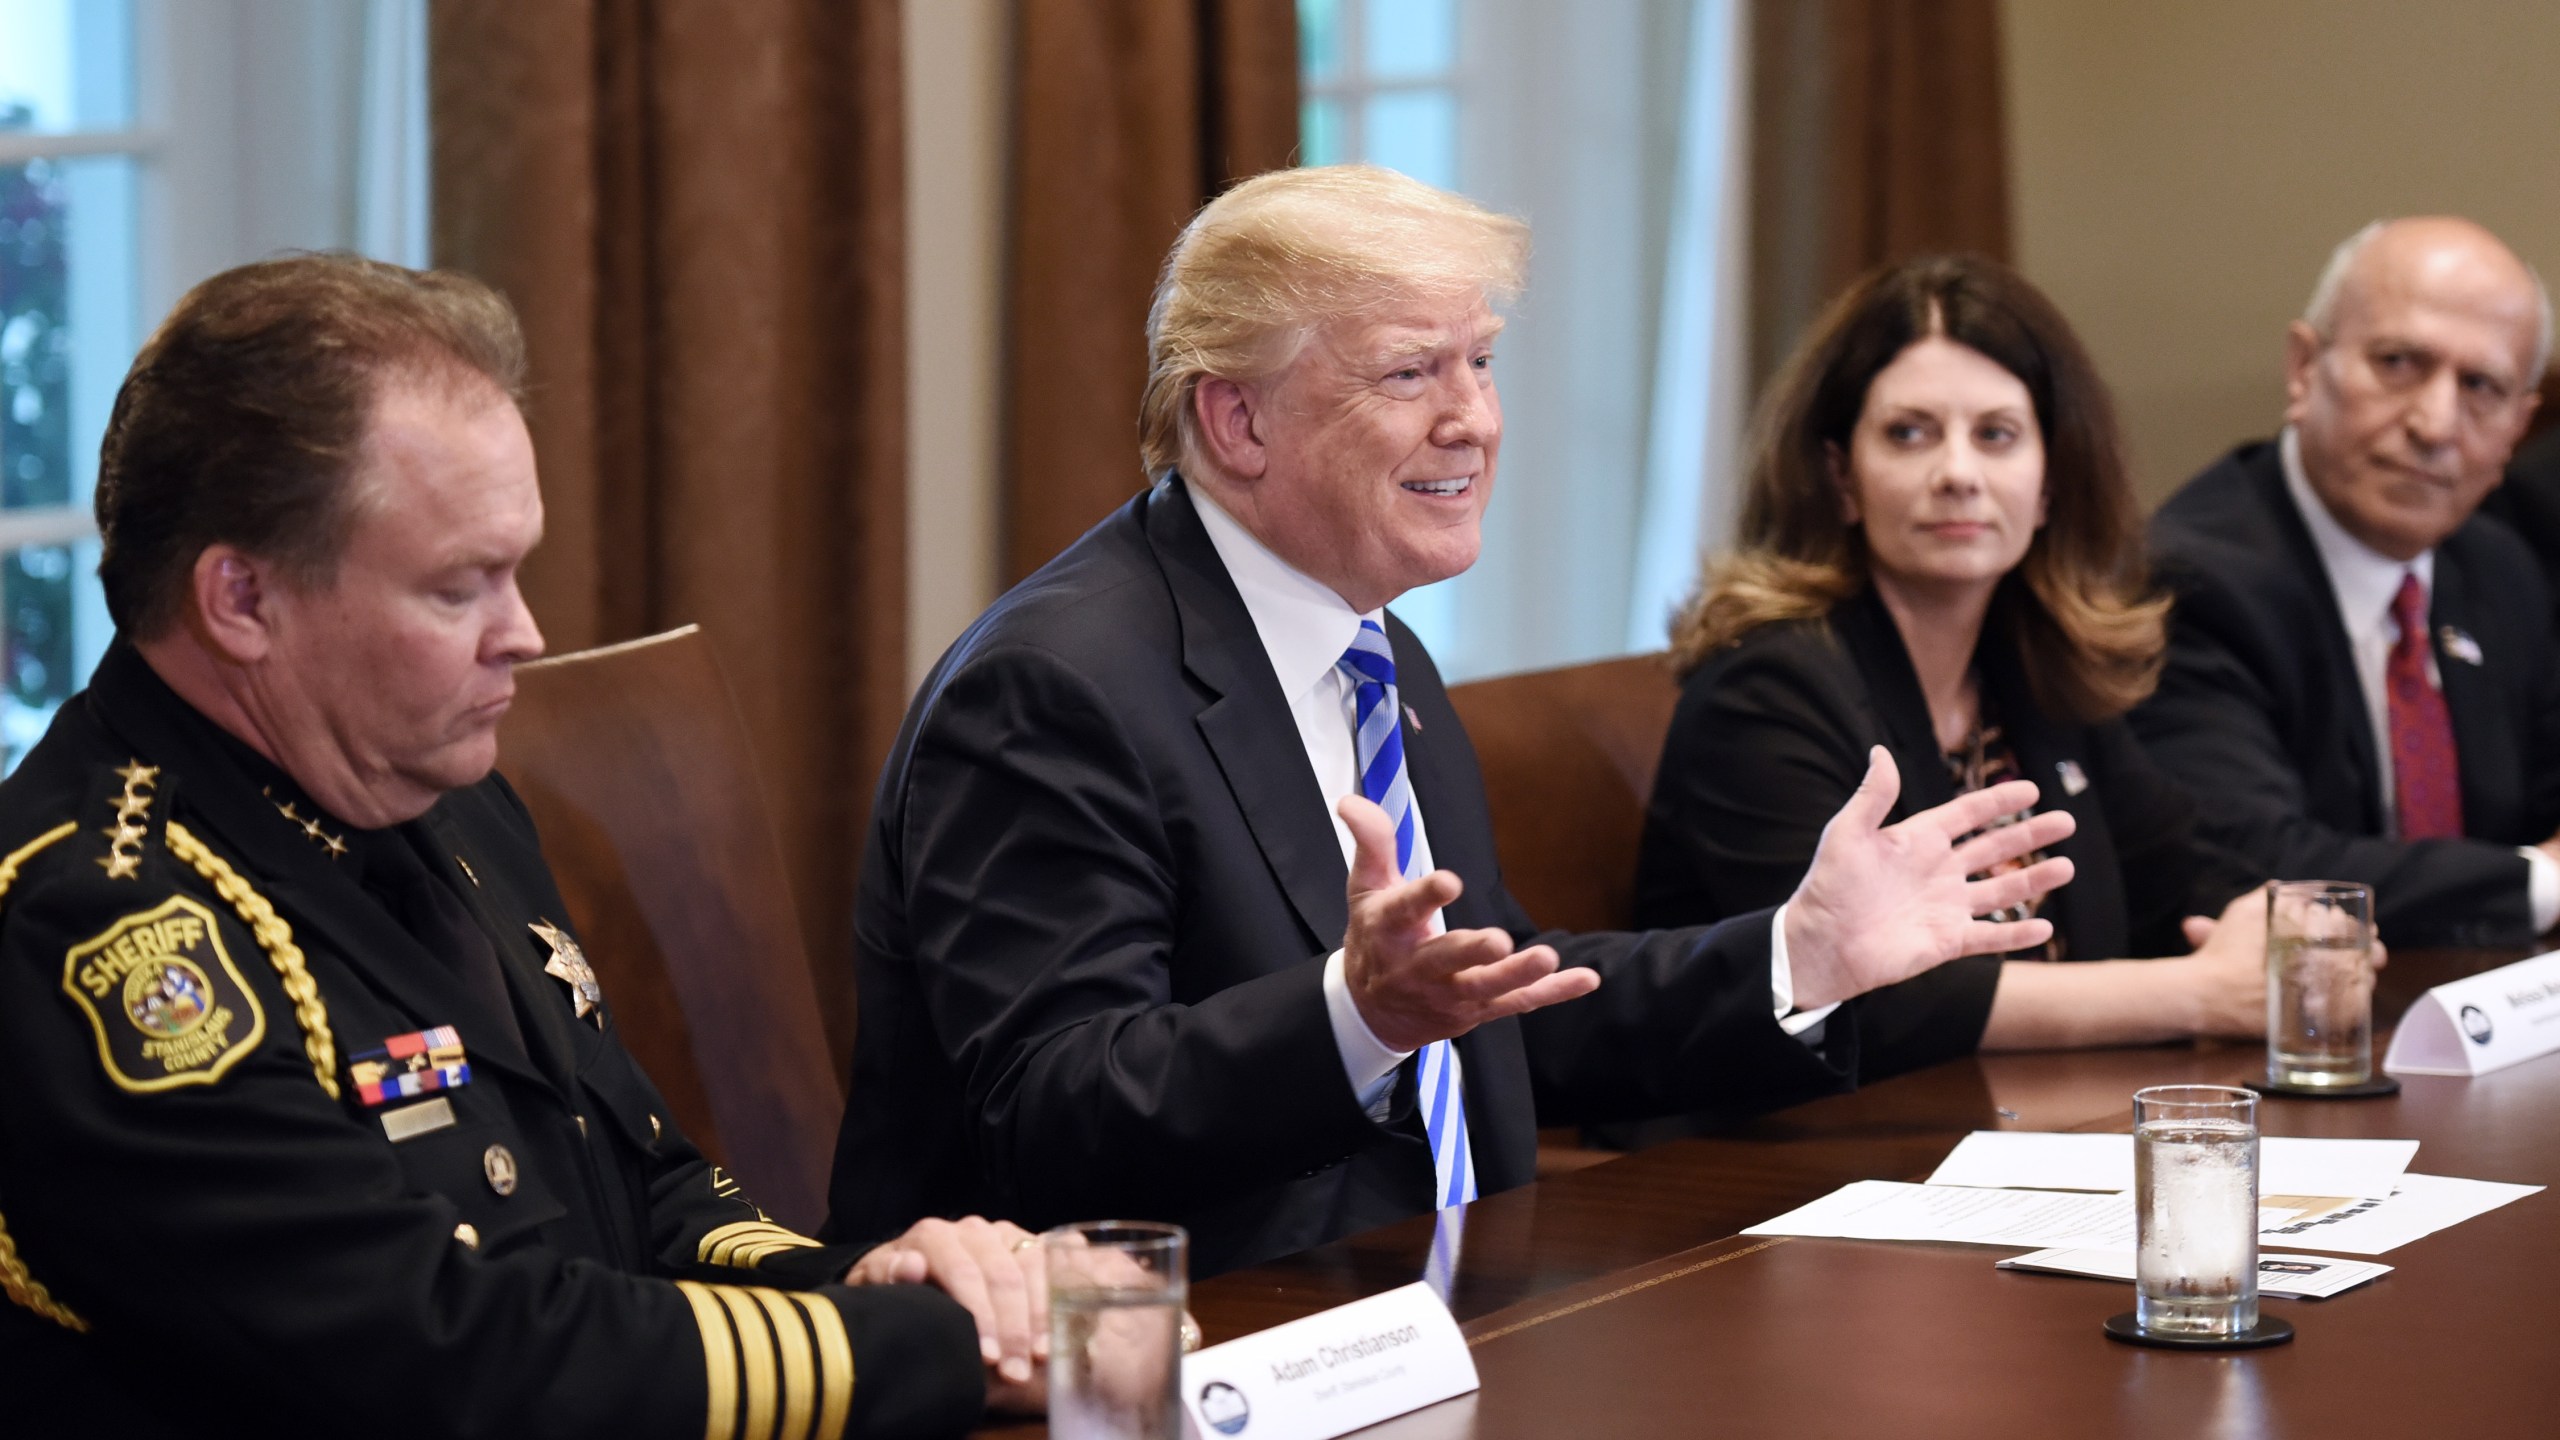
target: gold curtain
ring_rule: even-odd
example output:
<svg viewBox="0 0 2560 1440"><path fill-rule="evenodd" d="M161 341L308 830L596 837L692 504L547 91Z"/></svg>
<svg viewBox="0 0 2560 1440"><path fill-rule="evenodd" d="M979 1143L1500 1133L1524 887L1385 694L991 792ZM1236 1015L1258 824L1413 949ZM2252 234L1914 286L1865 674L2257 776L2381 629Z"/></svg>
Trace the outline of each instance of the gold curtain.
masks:
<svg viewBox="0 0 2560 1440"><path fill-rule="evenodd" d="M2012 244L1998 0L1759 0L1752 10L1752 360L1754 377L1767 377L1823 305L1859 274L1874 266L1925 252L1967 251L2007 260Z"/></svg>
<svg viewBox="0 0 2560 1440"><path fill-rule="evenodd" d="M529 599L555 653L701 622L737 690L759 760L841 1075L852 1037L851 900L870 794L904 706L903 217L898 0L436 0L431 15L436 260L495 283L522 313L531 351L530 417L547 503L548 535L524 576Z"/></svg>
<svg viewBox="0 0 2560 1440"><path fill-rule="evenodd" d="M1011 225L1008 251L1004 566L1008 582L1031 572L1141 487L1135 420L1145 372L1144 317L1164 254L1190 214L1235 180L1291 163L1298 139L1296 26L1293 0L1021 0L1018 9Z"/></svg>

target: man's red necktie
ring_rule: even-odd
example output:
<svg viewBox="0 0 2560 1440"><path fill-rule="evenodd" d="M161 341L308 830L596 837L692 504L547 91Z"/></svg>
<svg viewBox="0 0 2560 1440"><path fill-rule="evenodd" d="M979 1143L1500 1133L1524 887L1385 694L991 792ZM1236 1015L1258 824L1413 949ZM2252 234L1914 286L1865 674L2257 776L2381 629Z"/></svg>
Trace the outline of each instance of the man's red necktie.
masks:
<svg viewBox="0 0 2560 1440"><path fill-rule="evenodd" d="M2389 655L2386 674L2388 720L2394 772L2399 837L2403 839L2458 838L2464 834L2458 760L2450 718L2442 693L2428 680L2429 635L2426 591L2414 573L2405 573L2391 609L2400 634Z"/></svg>

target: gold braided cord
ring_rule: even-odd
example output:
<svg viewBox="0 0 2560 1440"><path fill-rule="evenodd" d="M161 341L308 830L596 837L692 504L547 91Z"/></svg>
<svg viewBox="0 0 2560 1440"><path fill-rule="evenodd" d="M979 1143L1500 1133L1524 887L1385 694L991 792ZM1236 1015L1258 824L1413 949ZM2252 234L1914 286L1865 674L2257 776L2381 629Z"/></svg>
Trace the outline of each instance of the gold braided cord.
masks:
<svg viewBox="0 0 2560 1440"><path fill-rule="evenodd" d="M4 1220L0 1220L0 1293L19 1306L75 1332L87 1333L90 1327L87 1322L54 1299L44 1285L33 1277L19 1256L13 1239L7 1232Z"/></svg>
<svg viewBox="0 0 2560 1440"><path fill-rule="evenodd" d="M0 1294L19 1306L75 1332L87 1333L89 1324L53 1298L45 1286L34 1278L18 1253L14 1240L6 1228L5 1218L0 1218ZM78 831L77 821L67 821L0 859L0 899L5 897L25 863L42 850Z"/></svg>
<svg viewBox="0 0 2560 1440"><path fill-rule="evenodd" d="M325 1007L307 969L304 954L295 943L290 925L224 860L173 818L166 826L166 843L171 852L209 881L224 901L232 905L271 960L305 1036L305 1050L321 1087L333 1100L341 1095L335 1072L335 1049Z"/></svg>
<svg viewBox="0 0 2560 1440"><path fill-rule="evenodd" d="M42 850L75 832L79 828L76 821L67 821L0 859L0 897L4 897L24 864Z"/></svg>

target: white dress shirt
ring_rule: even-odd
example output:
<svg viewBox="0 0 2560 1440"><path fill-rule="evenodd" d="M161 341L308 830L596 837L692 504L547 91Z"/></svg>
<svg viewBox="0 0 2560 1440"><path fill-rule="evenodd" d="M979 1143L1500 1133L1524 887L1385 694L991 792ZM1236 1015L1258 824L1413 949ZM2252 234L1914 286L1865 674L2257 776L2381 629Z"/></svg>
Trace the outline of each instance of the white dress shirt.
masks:
<svg viewBox="0 0 2560 1440"><path fill-rule="evenodd" d="M1331 589L1299 571L1268 549L1198 486L1188 491L1213 545L1245 604L1297 727L1305 755L1321 793L1332 798L1359 793L1354 689L1338 667L1365 619L1384 625L1383 611L1356 612ZM1413 1052L1394 1050L1378 1040L1360 1013L1348 989L1343 952L1338 949L1327 959L1323 977L1324 997L1337 1046L1354 1092L1375 1112L1385 1104L1395 1070ZM1791 1015L1793 986L1784 944L1783 907L1771 926L1773 1012L1789 1032L1803 1036L1835 1007ZM1426 873L1433 866L1427 825L1417 796L1412 807L1414 864ZM1348 826L1334 813L1331 818L1347 868L1356 850ZM1436 911L1429 920L1434 934L1445 931L1445 918Z"/></svg>
<svg viewBox="0 0 2560 1440"><path fill-rule="evenodd" d="M2299 436L2290 425L2279 435L2279 456L2288 491L2312 538L2331 586L2348 639L2372 737L2386 831L2397 834L2395 767L2388 711L2388 664L2401 632L2391 608L2405 575L2415 575L2423 593L2432 597L2434 556L2431 550L2406 563L2374 551L2350 534L2312 490L2302 463ZM2528 862L2529 908L2536 932L2548 930L2560 916L2560 864L2535 846L2518 850ZM2428 683L2441 692L2443 682L2432 647L2422 635Z"/></svg>

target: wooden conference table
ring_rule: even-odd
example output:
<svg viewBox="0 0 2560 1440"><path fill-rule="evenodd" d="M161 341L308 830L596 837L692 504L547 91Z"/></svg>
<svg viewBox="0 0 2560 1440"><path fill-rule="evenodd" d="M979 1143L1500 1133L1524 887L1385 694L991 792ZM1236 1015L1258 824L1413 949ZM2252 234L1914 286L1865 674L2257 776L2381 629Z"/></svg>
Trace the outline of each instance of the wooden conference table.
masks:
<svg viewBox="0 0 2560 1440"><path fill-rule="evenodd" d="M1585 1436L2173 1436L2560 1435L2560 1055L2473 1080L2406 1077L2401 1095L2373 1101L2264 1100L2260 1124L2267 1135L2419 1138L2417 1171L2555 1187L2376 1258L2397 1268L2378 1282L2326 1301L2265 1300L2300 1331L2293 1344L2259 1352L2166 1352L2125 1346L2102 1336L2100 1321L2133 1305L2129 1284L1994 1270L2011 1248L1744 1237L1735 1233L1859 1179L1920 1179L1971 1129L2128 1130L2131 1091L2155 1083L2235 1083L2262 1068L2260 1046L2205 1045L1972 1057L1785 1111L1716 1138L1680 1141L1484 1199L1469 1207L1452 1307L1472 1347L1483 1389L1361 1433L1379 1440ZM1426 1216L1195 1285L1191 1305L1212 1344L1419 1279L1433 1230ZM2381 978L2376 1017L2393 1020L2427 987L2521 957L2521 950L2397 953ZM994 1427L986 1435L1038 1437L1037 1424Z"/></svg>

